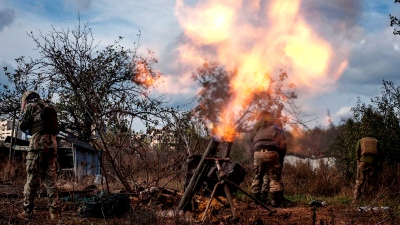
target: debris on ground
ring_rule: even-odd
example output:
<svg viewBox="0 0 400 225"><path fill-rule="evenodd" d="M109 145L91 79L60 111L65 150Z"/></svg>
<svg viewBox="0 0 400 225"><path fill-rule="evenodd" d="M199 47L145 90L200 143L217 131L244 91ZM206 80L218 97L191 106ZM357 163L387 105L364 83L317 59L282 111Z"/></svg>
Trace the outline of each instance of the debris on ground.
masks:
<svg viewBox="0 0 400 225"><path fill-rule="evenodd" d="M362 207L357 207L360 212L362 211L366 212L371 211L387 211L391 208L387 207L375 207L366 206Z"/></svg>
<svg viewBox="0 0 400 225"><path fill-rule="evenodd" d="M313 200L308 204L312 207L318 207L316 208L324 206L327 204L325 201L317 200Z"/></svg>
<svg viewBox="0 0 400 225"><path fill-rule="evenodd" d="M88 217L107 218L111 216L121 216L130 211L130 201L128 196L123 194L110 194L110 195L97 198L88 199L80 204L78 208L78 214L82 217Z"/></svg>

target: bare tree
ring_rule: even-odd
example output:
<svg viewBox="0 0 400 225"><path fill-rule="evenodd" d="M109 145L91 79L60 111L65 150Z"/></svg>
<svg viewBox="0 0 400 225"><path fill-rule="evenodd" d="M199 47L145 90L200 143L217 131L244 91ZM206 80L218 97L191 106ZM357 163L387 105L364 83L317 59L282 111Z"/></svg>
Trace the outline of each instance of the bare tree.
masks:
<svg viewBox="0 0 400 225"><path fill-rule="evenodd" d="M287 72L281 72L277 78L273 78L268 74L264 74L270 81L270 85L267 90L261 92L255 93L250 104L241 110L240 114L234 119L237 121L232 121L238 131L242 132L246 132L250 131L252 123L257 119L257 114L263 110L268 110L277 116L281 117L283 123L291 125L305 125L300 121L303 114L299 108L293 103L297 96L294 91L295 86L292 84L285 83L287 76ZM222 110L228 101L235 95L229 86L231 80L235 78L237 71L227 71L215 62L206 62L192 75L193 80L197 81L201 89L197 96L198 105L195 110L197 117L213 123L217 123Z"/></svg>
<svg viewBox="0 0 400 225"><path fill-rule="evenodd" d="M127 49L119 45L122 36L112 44L102 48L93 38L91 29L87 23L82 25L80 21L74 29L58 30L54 28L47 34L36 35L32 32L27 34L36 44L40 57L36 59L21 57L17 59L17 68L14 73L8 72L5 67L7 77L12 86L1 85L0 104L3 117L9 117L15 109L19 107L19 98L25 90L33 90L39 92L42 97L50 99L55 102L60 114L60 120L64 131L72 131L81 139L93 143L96 148L101 149L106 158L113 168L116 175L128 190L132 190L115 154L127 145L116 145L110 134L121 135L123 141L129 141L134 133L131 123L134 118L140 119L148 126L156 126L164 119L170 117L174 110L170 108L163 108L163 96L156 98L149 98L149 91L155 81L161 74L151 68L156 61L149 50L146 57L139 55L138 51L139 43L134 44L134 50Z"/></svg>

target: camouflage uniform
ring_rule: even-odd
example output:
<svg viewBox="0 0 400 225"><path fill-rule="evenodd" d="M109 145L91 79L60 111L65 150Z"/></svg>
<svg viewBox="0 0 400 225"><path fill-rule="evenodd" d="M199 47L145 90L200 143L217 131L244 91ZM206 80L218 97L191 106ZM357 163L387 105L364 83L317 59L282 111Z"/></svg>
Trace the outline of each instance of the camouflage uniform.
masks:
<svg viewBox="0 0 400 225"><path fill-rule="evenodd" d="M58 197L58 192L55 184L57 176L57 144L55 135L43 134L40 133L41 120L40 116L41 108L37 103L42 101L39 96L39 95L33 92L25 92L22 98L23 110L23 114L20 123L20 127L22 131L28 131L30 135L32 135L28 150L28 153L26 159L26 165L27 179L24 188L24 200L23 205L25 213L30 214L33 212L34 205L34 201L37 195L37 192L40 186L40 181L43 181L47 189L48 203L51 215L60 213L60 205ZM38 96L35 98L29 97L32 93Z"/></svg>
<svg viewBox="0 0 400 225"><path fill-rule="evenodd" d="M256 198L262 201L266 201L269 193L271 193L271 206L279 206L284 200L283 194L284 188L281 176L284 156L285 156L287 147L285 134L281 127L281 123L277 120L271 117L267 117L256 124L253 133L252 140L262 126L273 126L277 133L276 140L279 146L269 146L259 145L259 143L263 141L253 142L254 158L254 166L255 176L252 183L251 189ZM256 147L261 146L263 147Z"/></svg>
<svg viewBox="0 0 400 225"><path fill-rule="evenodd" d="M362 193L362 189L365 184L365 189L368 190L370 186L373 190L375 187L374 183L376 183L377 178L376 163L377 159L377 155L371 154L365 154L361 155L361 139L357 142L356 149L357 171L356 183L354 192L353 203L357 203L360 199ZM379 149L379 145L377 145L378 150Z"/></svg>
<svg viewBox="0 0 400 225"><path fill-rule="evenodd" d="M279 155L277 151L273 150L264 149L259 151L254 152L254 166L255 176L252 183L251 190L256 196L260 195L261 199L265 200L266 197L268 197L268 193L271 192L283 191L283 183L281 179L282 165L279 160Z"/></svg>

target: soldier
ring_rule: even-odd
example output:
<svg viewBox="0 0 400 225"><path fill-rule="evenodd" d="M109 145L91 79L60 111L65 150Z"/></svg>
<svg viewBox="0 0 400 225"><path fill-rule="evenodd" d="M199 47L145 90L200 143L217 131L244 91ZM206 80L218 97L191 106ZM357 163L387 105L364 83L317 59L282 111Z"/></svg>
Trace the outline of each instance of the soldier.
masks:
<svg viewBox="0 0 400 225"><path fill-rule="evenodd" d="M356 183L355 187L353 200L353 204L357 204L360 200L362 187L366 184L368 186L365 188L369 188L369 184L372 184L373 189L376 181L376 165L378 154L378 150L379 148L377 139L370 137L365 137L357 141L356 149L357 171Z"/></svg>
<svg viewBox="0 0 400 225"><path fill-rule="evenodd" d="M282 128L282 124L279 119L275 118L268 112L263 112L261 115L261 119L255 124L252 136L254 156L254 166L255 176L252 183L251 189L255 197L262 202L266 202L269 192L271 195L271 206L274 207L284 206L288 203L284 196L284 189L281 177L283 162L286 152L287 146L285 134Z"/></svg>
<svg viewBox="0 0 400 225"><path fill-rule="evenodd" d="M44 122L41 116L43 106L45 102L40 97L36 92L27 91L22 95L20 129L25 132L26 130L31 136L31 140L28 149L28 153L26 157L26 165L27 179L24 188L24 199L23 206L24 212L20 215L25 218L30 218L33 212L35 199L40 185L40 181L43 181L47 189L48 203L51 219L59 219L61 211L58 196L58 192L55 184L57 176L56 166L57 164L57 146L56 135L49 134L44 131Z"/></svg>

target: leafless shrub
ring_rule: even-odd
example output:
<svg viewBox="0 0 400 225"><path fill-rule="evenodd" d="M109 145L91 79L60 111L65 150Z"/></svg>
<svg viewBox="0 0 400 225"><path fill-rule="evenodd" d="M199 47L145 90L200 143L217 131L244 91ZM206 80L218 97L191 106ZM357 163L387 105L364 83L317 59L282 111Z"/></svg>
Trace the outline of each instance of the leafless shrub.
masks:
<svg viewBox="0 0 400 225"><path fill-rule="evenodd" d="M121 182L120 178L123 177L125 182L124 189L128 184L132 191L139 191L152 186L156 186L160 187L166 185L173 179L180 181L182 189L183 187L183 172L185 160L187 156L186 152L175 148L167 143L161 142L154 145L147 141L131 138L130 143L115 136L114 138L107 141L109 154L103 161L105 176L108 182L113 183ZM117 170L119 174L115 174Z"/></svg>
<svg viewBox="0 0 400 225"><path fill-rule="evenodd" d="M25 164L19 162L13 161L11 163L5 162L0 163L0 180L1 182L10 183L24 183L26 174L25 169Z"/></svg>
<svg viewBox="0 0 400 225"><path fill-rule="evenodd" d="M319 167L313 170L309 163L305 162L299 162L295 165L285 164L283 168L283 177L285 188L285 193L292 195L307 195L307 194L315 196L332 196L340 192L343 185L343 177L337 172L335 168L332 168L322 162L320 163Z"/></svg>

